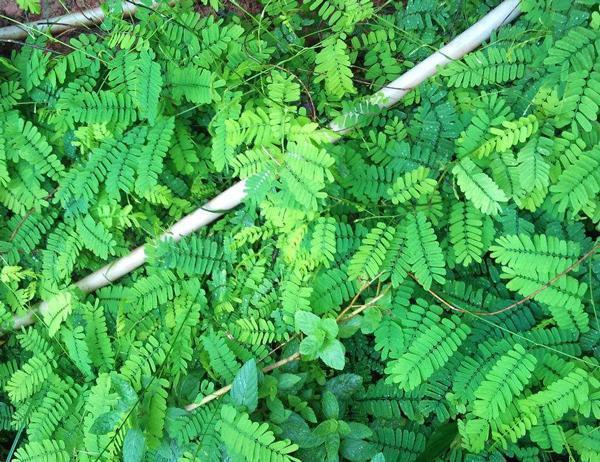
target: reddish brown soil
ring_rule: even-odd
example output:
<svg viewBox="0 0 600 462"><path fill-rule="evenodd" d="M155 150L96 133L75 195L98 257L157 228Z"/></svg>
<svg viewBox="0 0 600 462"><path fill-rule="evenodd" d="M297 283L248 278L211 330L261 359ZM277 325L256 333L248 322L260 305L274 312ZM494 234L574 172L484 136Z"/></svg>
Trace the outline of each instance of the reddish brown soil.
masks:
<svg viewBox="0 0 600 462"><path fill-rule="evenodd" d="M0 0L0 27L8 25L14 24L14 21L23 22L29 22L41 19L45 19L70 13L97 7L103 0L41 0L41 14L37 15L26 13L20 9L15 0ZM263 5L257 0L239 0L236 2L241 8L237 7L227 0L223 2L223 9L225 13L230 13L243 15L245 11L256 15L262 11ZM203 14L211 14L215 12L210 7L204 6L197 0L195 9Z"/></svg>
<svg viewBox="0 0 600 462"><path fill-rule="evenodd" d="M105 0L40 0L41 13L35 15L22 11L14 0L0 0L0 27L22 23L26 23L42 19L47 19L75 12L84 11L99 6ZM229 14L244 16L248 14L255 15L260 14L264 5L258 0L237 0L235 5L229 0L221 1L222 8L217 13L208 6L204 6L200 0L195 0L194 9L202 15L216 15L223 16ZM65 53L71 51L65 44L71 38L76 36L81 32L76 27L54 36L60 40L54 42L50 41L46 46L48 50L61 53ZM22 40L6 40L0 43L0 56L10 56L13 51L19 49L22 45ZM90 28L85 31L90 33Z"/></svg>
<svg viewBox="0 0 600 462"><path fill-rule="evenodd" d="M84 10L98 6L100 2L96 0L41 0L40 4L41 8L41 14L37 15L26 13L20 9L15 0L0 0L0 15L5 16L0 18L0 26L4 26L14 24L14 21L23 22L29 22L41 19L45 19L70 13Z"/></svg>

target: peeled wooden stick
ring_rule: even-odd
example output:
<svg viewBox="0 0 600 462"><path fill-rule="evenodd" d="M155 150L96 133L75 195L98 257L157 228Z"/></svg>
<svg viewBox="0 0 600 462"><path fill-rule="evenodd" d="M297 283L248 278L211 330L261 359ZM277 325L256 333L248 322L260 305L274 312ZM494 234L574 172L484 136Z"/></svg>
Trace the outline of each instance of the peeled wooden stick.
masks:
<svg viewBox="0 0 600 462"><path fill-rule="evenodd" d="M29 23L14 25L0 28L0 40L5 39L10 39L15 40L24 38L31 33L42 33L49 34L56 33L75 28L97 24L102 22L105 17L105 13L100 6L92 9L36 21ZM137 2L122 2L122 11L123 15L132 15L137 11L138 7Z"/></svg>
<svg viewBox="0 0 600 462"><path fill-rule="evenodd" d="M488 39L494 30L513 21L520 13L519 6L520 0L505 0L476 23L459 35L446 45L412 68L374 94L369 101L382 108L389 107L397 102L411 90L436 73L437 69L455 60L461 59L464 55L478 47L481 43ZM337 126L331 123L330 128L336 132L341 133L348 132L350 128Z"/></svg>
<svg viewBox="0 0 600 462"><path fill-rule="evenodd" d="M461 57L478 46L491 35L494 30L516 18L520 12L518 8L519 0L506 0L480 20L441 49L373 95L370 99L383 108L395 104L409 91L437 72L437 68ZM177 240L209 224L230 210L241 204L247 196L245 190L246 181L242 180L225 191L191 214L183 218L160 238L172 237ZM74 284L87 294L107 285L137 268L145 262L146 257L143 246L137 248L130 254L106 266ZM31 324L34 320L35 308L25 315L14 319L14 329ZM351 128L341 127L333 123L329 125L330 132L345 133ZM40 314L44 314L48 305L43 301L38 308ZM335 142L340 137L330 136L331 142Z"/></svg>
<svg viewBox="0 0 600 462"><path fill-rule="evenodd" d="M199 208L176 223L162 235L160 239L170 238L177 241L186 236L211 223L241 203L246 196L245 191L245 180L235 183L235 184ZM140 246L127 255L109 264L73 284L85 293L92 292L111 283L141 266L146 260L144 246ZM36 311L43 315L48 307L48 303L44 301L24 315L14 318L14 329L34 323Z"/></svg>

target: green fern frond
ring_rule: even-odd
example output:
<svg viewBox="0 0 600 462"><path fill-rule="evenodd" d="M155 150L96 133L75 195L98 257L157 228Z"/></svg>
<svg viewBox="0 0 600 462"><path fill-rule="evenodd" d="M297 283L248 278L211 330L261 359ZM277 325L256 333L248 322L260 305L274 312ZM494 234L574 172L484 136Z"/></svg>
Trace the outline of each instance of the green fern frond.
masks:
<svg viewBox="0 0 600 462"><path fill-rule="evenodd" d="M102 223L95 222L94 219L89 215L77 220L77 230L81 239L82 244L100 258L104 260L108 258L108 255L114 255L116 243L110 232L106 229Z"/></svg>
<svg viewBox="0 0 600 462"><path fill-rule="evenodd" d="M545 408L550 414L554 421L559 421L570 409L585 408L589 405L590 393L590 387L598 387L598 381L586 371L579 368L576 368L564 377L553 382L546 388L531 396L526 400L526 404L540 408Z"/></svg>
<svg viewBox="0 0 600 462"><path fill-rule="evenodd" d="M315 69L316 75L315 82L325 81L325 91L334 98L338 99L348 94L352 94L356 92L352 79L353 74L350 68L350 59L347 53L347 47L344 41L334 38L324 43L321 51L316 55L316 65Z"/></svg>
<svg viewBox="0 0 600 462"><path fill-rule="evenodd" d="M178 105L184 99L193 104L198 105L206 104L219 99L218 89L224 85L224 81L217 79L208 69L200 69L194 66L178 67L172 65L167 67L166 82L166 86L170 91L174 100Z"/></svg>
<svg viewBox="0 0 600 462"><path fill-rule="evenodd" d="M142 380L153 376L165 360L166 354L159 340L154 337L150 336L145 342L139 341L134 342L131 349L128 353L128 355L120 370L120 374L128 380L135 390L140 390L142 387Z"/></svg>
<svg viewBox="0 0 600 462"><path fill-rule="evenodd" d="M91 367L92 361L89 352L88 345L86 342L86 337L84 331L83 326L77 326L72 329L64 327L61 330L61 334L68 356L85 377L93 377L93 373Z"/></svg>
<svg viewBox="0 0 600 462"><path fill-rule="evenodd" d="M572 72L568 76L561 100L560 111L556 118L556 125L561 128L569 124L573 133L588 132L592 131L594 124L597 120L600 103L600 89L597 83L600 79L600 66L596 63L593 70L589 69Z"/></svg>
<svg viewBox="0 0 600 462"><path fill-rule="evenodd" d="M207 335L202 337L202 344L210 359L210 364L216 375L228 383L232 381L240 366L237 362L235 357L230 348L226 345L225 340L213 332L211 332Z"/></svg>
<svg viewBox="0 0 600 462"><path fill-rule="evenodd" d="M58 180L62 175L64 170L64 166L53 152L51 147L43 134L30 121L26 121L19 117L14 121L9 121L9 127L12 126L13 130L7 130L4 135L13 138L7 144L6 149L18 151L18 155L30 164L35 165L38 174L45 175L54 180Z"/></svg>
<svg viewBox="0 0 600 462"><path fill-rule="evenodd" d="M197 442L193 450L196 455L203 460L214 462L220 460L220 440L218 428L220 421L220 406L211 403L194 411L193 413L185 414L176 421L177 429L175 436L179 441L193 442Z"/></svg>
<svg viewBox="0 0 600 462"><path fill-rule="evenodd" d="M423 213L419 212L418 214L408 216L407 232L407 250L408 261L415 276L423 286L426 289L430 288L433 281L444 284L446 275L444 256L432 226Z"/></svg>
<svg viewBox="0 0 600 462"><path fill-rule="evenodd" d="M0 83L0 112L7 112L22 98L24 91L20 86L18 81L7 81Z"/></svg>
<svg viewBox="0 0 600 462"><path fill-rule="evenodd" d="M52 351L49 351L44 354L40 354L32 357L23 364L20 369L14 372L5 387L5 389L11 399L16 402L21 402L32 396L36 392L41 390L47 380L51 377L56 366L56 362Z"/></svg>
<svg viewBox="0 0 600 462"><path fill-rule="evenodd" d="M484 379L474 392L475 400L473 406L474 414L486 420L492 420L497 418L508 408L514 397L521 393L531 377L537 361L535 357L529 353L519 344L515 344L513 348L499 358L486 375Z"/></svg>
<svg viewBox="0 0 600 462"><path fill-rule="evenodd" d="M437 185L437 180L428 177L430 172L428 168L420 167L415 170L409 172L398 178L388 190L387 193L394 205L402 204L412 199L417 199L422 196L429 194L434 190Z"/></svg>
<svg viewBox="0 0 600 462"><path fill-rule="evenodd" d="M567 275L560 279L554 284L538 294L533 299L555 306L568 307L569 311L575 309L581 306L581 298L587 290L587 284L581 283L576 279ZM510 290L516 291L524 296L528 296L547 284L556 274L552 272L548 272L542 268L537 269L528 267L523 267L516 269L507 267L503 267L502 277L509 280L506 285Z"/></svg>
<svg viewBox="0 0 600 462"><path fill-rule="evenodd" d="M66 417L71 408L78 398L78 387L57 378L52 381L52 385L42 400L39 406L34 409L29 420L28 434L32 441L48 439L52 437L55 431Z"/></svg>
<svg viewBox="0 0 600 462"><path fill-rule="evenodd" d="M376 276L380 270L386 258L386 253L390 246L395 233L395 229L380 222L378 222L375 227L370 230L361 243L360 247L349 262L348 271L348 275L351 280L362 278L368 280Z"/></svg>
<svg viewBox="0 0 600 462"><path fill-rule="evenodd" d="M514 121L506 121L502 122L502 128L498 128L494 127L490 128L491 138L487 140L477 149L473 153L476 157L480 158L488 156L494 152L500 153L508 150L518 144L526 142L532 136L536 133L539 127L538 118L534 115L530 115Z"/></svg>
<svg viewBox="0 0 600 462"><path fill-rule="evenodd" d="M472 156L489 137L491 128L500 126L505 119L511 117L511 112L506 100L502 98L496 93L488 94L482 91L481 98L481 102L475 106L472 118L466 128L460 135L456 142L456 153L458 158L461 159L468 156Z"/></svg>
<svg viewBox="0 0 600 462"><path fill-rule="evenodd" d="M592 462L596 460L600 457L600 440L597 429L589 425L581 425L577 430L577 432L570 433L567 438L568 444L574 448L581 457L582 462Z"/></svg>
<svg viewBox="0 0 600 462"><path fill-rule="evenodd" d="M135 190L140 194L151 189L158 184L158 177L163 168L163 160L170 146L174 128L174 118L169 117L167 118L158 118L154 127L149 128L144 145L140 147L137 160L137 178L135 184Z"/></svg>
<svg viewBox="0 0 600 462"><path fill-rule="evenodd" d="M552 201L557 204L559 210L563 212L567 210L571 210L573 214L577 213L591 200L599 194L600 190L600 145L594 146L591 150L583 151L573 144L571 148L566 154L564 162L564 168L557 180L550 188Z"/></svg>
<svg viewBox="0 0 600 462"><path fill-rule="evenodd" d="M175 269L183 274L192 275L204 275L218 271L224 267L224 260L222 247L216 241L195 236L190 236L178 242L168 239L160 241L153 249L150 256L153 265L167 269Z"/></svg>
<svg viewBox="0 0 600 462"><path fill-rule="evenodd" d="M11 219L6 222L5 234L0 235L2 239L10 240L11 236L14 236L10 242L10 247L3 250L3 257L9 265L15 265L20 259L22 254L29 254L41 241L43 236L47 235L57 217L56 213L49 212L45 211L44 213L31 213L25 217L15 215Z"/></svg>
<svg viewBox="0 0 600 462"><path fill-rule="evenodd" d="M495 244L490 247L491 254L500 264L515 268L538 268L549 273L559 273L564 270L576 260L580 253L580 246L577 242L561 240L553 236L548 236L544 234L531 236L524 234L519 235L508 235L498 237Z"/></svg>
<svg viewBox="0 0 600 462"><path fill-rule="evenodd" d="M156 308L160 305L174 299L174 297L180 293L180 286L174 273L168 270L165 270L156 272L145 278L138 279L131 290L128 290L123 298L136 306L140 306L145 313Z"/></svg>
<svg viewBox="0 0 600 462"><path fill-rule="evenodd" d="M490 422L492 440L499 444L502 448L507 448L510 443L516 443L530 431L538 422L538 413L523 405L524 400L518 400L510 404L509 408L504 412L500 418Z"/></svg>
<svg viewBox="0 0 600 462"><path fill-rule="evenodd" d="M564 432L561 426L557 422L549 413L547 409L541 409L539 415L537 424L530 429L529 436L534 442L543 449L551 450L558 453L562 452L564 444Z"/></svg>
<svg viewBox="0 0 600 462"><path fill-rule="evenodd" d="M253 319L238 319L236 323L232 328L232 332L235 338L244 343L248 343L254 345L258 345L267 344L281 339L281 335L277 332L273 323L268 320L260 319L257 321Z"/></svg>
<svg viewBox="0 0 600 462"><path fill-rule="evenodd" d="M450 213L449 239L453 247L457 262L467 266L474 262L481 263L483 254L488 244L489 238L493 234L490 228L491 224L491 220L483 214L471 204L458 201L452 207Z"/></svg>
<svg viewBox="0 0 600 462"><path fill-rule="evenodd" d="M394 428L378 426L374 429L373 439L378 445L383 448L383 454L386 460L391 460L414 461L425 451L426 443L426 437L421 433L412 431L408 429Z"/></svg>
<svg viewBox="0 0 600 462"><path fill-rule="evenodd" d="M356 23L366 19L374 13L373 5L370 1L362 0L352 0L348 1L332 0L312 0L307 3L311 11L317 11L318 15L336 32L345 31L351 31Z"/></svg>
<svg viewBox="0 0 600 462"><path fill-rule="evenodd" d="M70 104L69 111L71 119L71 125L75 122L90 124L99 123L113 124L122 127L127 127L137 119L137 115L131 97L127 94L114 92L106 90L101 90L98 92L84 92L74 97Z"/></svg>
<svg viewBox="0 0 600 462"><path fill-rule="evenodd" d="M402 227L398 227L394 234L393 238L385 255L385 259L382 268L384 272L383 278L389 275L393 287L398 287L406 278L410 269L410 257L408 251L407 240L407 236L405 231Z"/></svg>
<svg viewBox="0 0 600 462"><path fill-rule="evenodd" d="M157 446L162 439L167 411L167 405L169 382L161 377L152 381L145 391L142 405L142 412L144 416L144 421L143 426L146 430L146 440L150 446Z"/></svg>
<svg viewBox="0 0 600 462"><path fill-rule="evenodd" d="M400 357L389 362L386 368L386 372L389 376L389 381L397 384L403 389L409 391L414 389L429 378L447 362L467 337L471 329L454 315L451 319L442 319L439 324L429 322L421 327L410 342L405 337L405 344L409 347Z"/></svg>
<svg viewBox="0 0 600 462"><path fill-rule="evenodd" d="M555 42L549 50L547 56L544 60L544 65L551 66L557 66L564 70L569 71L571 66L577 66L578 62L578 54L585 49L594 47L594 43L597 39L597 33L594 31L581 26L570 29L567 34Z"/></svg>
<svg viewBox="0 0 600 462"><path fill-rule="evenodd" d="M134 102L138 108L140 117L147 119L150 124L153 125L158 115L159 103L159 97L162 89L163 81L160 66L157 62L153 61L153 56L147 52L140 53L137 67L133 76L133 83L129 84L134 88Z"/></svg>
<svg viewBox="0 0 600 462"><path fill-rule="evenodd" d="M51 337L58 331L61 325L67 318L78 304L77 298L70 292L65 291L59 293L50 299L48 302L47 308L43 316L44 322L48 327L48 333Z"/></svg>
<svg viewBox="0 0 600 462"><path fill-rule="evenodd" d="M14 455L16 462L36 462L40 461L47 462L68 462L70 459L69 453L65 450L65 445L63 441L59 440L44 439L39 441L34 441L27 443L16 451Z"/></svg>
<svg viewBox="0 0 600 462"><path fill-rule="evenodd" d="M247 413L239 413L232 407L228 405L222 407L220 430L221 437L231 455L240 460L258 460L268 462L298 462L298 459L290 455L298 449L297 445L293 444L288 440L281 440L277 441L266 423L261 424L251 421Z"/></svg>
<svg viewBox="0 0 600 462"><path fill-rule="evenodd" d="M404 349L404 344L402 328L397 322L389 318L385 318L377 328L374 333L375 339L375 350L380 352L382 360L386 360L389 358L396 357L400 355Z"/></svg>
<svg viewBox="0 0 600 462"><path fill-rule="evenodd" d="M534 60L534 54L530 48L520 47L516 48L490 47L484 50L467 54L462 61L454 61L440 70L441 75L448 78L448 85L452 87L476 87L481 85L500 84L524 77L527 65Z"/></svg>
<svg viewBox="0 0 600 462"><path fill-rule="evenodd" d="M106 320L102 306L97 303L91 306L89 304L83 312L83 315L86 322L85 334L91 360L94 366L101 371L107 371L111 370L114 364L114 353L110 338L108 335L108 330Z"/></svg>
<svg viewBox="0 0 600 462"><path fill-rule="evenodd" d="M316 222L311 237L311 254L315 260L327 267L334 261L336 252L336 246L335 231L336 233L335 219L331 218L325 218L321 217Z"/></svg>
<svg viewBox="0 0 600 462"><path fill-rule="evenodd" d="M508 201L508 198L495 182L472 161L469 158L465 157L453 168L452 172L455 176L457 183L467 199L471 201L475 207L485 214L492 215L496 215L501 211L501 207L500 203Z"/></svg>
<svg viewBox="0 0 600 462"><path fill-rule="evenodd" d="M309 293L309 300L307 300L314 309L316 313L320 314L335 310L345 302L349 301L357 292L359 283L348 278L345 270L336 268L332 268L319 274L314 283L311 293Z"/></svg>

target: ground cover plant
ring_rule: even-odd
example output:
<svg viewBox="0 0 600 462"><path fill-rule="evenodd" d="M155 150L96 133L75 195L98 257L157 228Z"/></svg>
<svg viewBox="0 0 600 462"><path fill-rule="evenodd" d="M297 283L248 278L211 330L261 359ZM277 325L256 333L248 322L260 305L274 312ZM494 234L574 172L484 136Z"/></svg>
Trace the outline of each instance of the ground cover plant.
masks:
<svg viewBox="0 0 600 462"><path fill-rule="evenodd" d="M599 282L600 160L598 109L600 102L600 14L596 1L522 1L520 18L498 30L484 46L448 66L385 111L363 99L418 63L496 6L495 1L263 1L254 12L233 1L235 9L211 0L201 14L186 0L139 9L134 21L113 14L100 26L58 44L49 36L31 37L0 60L0 317L0 421L2 454L17 461L271 461L600 460ZM248 178L248 200L222 219L179 242L156 239L167 227L241 178ZM122 279L87 296L71 283L145 243L149 262ZM42 299L50 305L32 326L14 330L13 316L22 315ZM335 145L325 128L330 120L350 129Z"/></svg>

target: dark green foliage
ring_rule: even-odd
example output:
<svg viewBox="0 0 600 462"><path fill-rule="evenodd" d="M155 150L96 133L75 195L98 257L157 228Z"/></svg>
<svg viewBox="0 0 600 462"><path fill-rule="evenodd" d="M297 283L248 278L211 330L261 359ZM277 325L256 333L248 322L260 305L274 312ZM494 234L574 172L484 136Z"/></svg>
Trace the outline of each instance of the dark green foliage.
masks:
<svg viewBox="0 0 600 462"><path fill-rule="evenodd" d="M600 261L598 235L600 219L600 132L597 119L600 102L600 15L593 1L521 1L521 18L499 30L481 48L452 63L386 110L367 97L482 17L495 2L293 0L259 2L257 14L214 0L198 14L192 1L140 6L134 21L111 13L99 30L88 30L59 48L51 37L31 37L0 61L0 324L0 426L3 446L17 438L16 461L351 461L599 460ZM240 179L247 179L247 201L210 226L184 238L164 234L173 224ZM146 264L95 293L83 294L72 283L140 246L145 244ZM32 327L14 332L10 323L41 301L48 302ZM344 139L324 130L330 120L345 130Z"/></svg>

